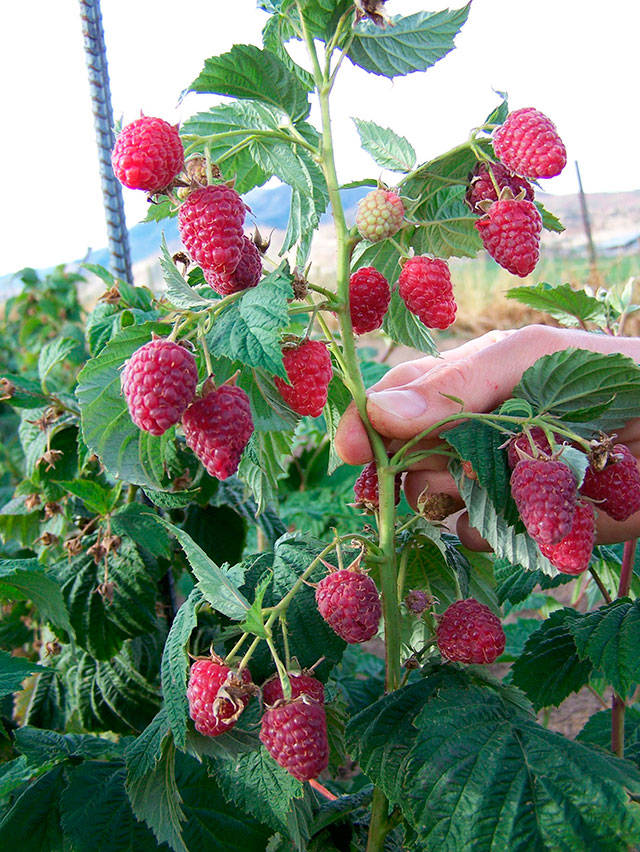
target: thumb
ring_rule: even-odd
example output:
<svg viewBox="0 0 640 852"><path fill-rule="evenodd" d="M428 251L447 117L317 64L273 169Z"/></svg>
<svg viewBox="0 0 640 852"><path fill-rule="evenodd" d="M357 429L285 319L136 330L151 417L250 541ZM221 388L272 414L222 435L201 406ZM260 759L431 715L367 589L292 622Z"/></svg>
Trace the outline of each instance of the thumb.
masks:
<svg viewBox="0 0 640 852"><path fill-rule="evenodd" d="M454 397L463 401L465 410L476 412L490 411L510 396L522 373L542 355L564 347L553 329L537 326L531 326L503 337L494 342L483 341L483 346L470 347L462 358L439 361L421 376L403 385L371 391L368 396L367 412L374 428L386 438L410 439L439 421L460 411L460 403L446 397ZM451 423L442 428L451 428Z"/></svg>

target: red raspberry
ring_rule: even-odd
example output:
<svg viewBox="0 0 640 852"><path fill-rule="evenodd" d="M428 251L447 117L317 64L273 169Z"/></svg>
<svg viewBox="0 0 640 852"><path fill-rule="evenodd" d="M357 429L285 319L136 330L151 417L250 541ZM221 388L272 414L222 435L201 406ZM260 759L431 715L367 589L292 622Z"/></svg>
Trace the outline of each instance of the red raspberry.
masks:
<svg viewBox="0 0 640 852"><path fill-rule="evenodd" d="M221 295L225 296L254 287L258 284L262 274L262 258L259 251L253 242L244 235L242 241L240 258L237 266L233 272L227 274L217 273L214 269L203 268L204 277L208 284Z"/></svg>
<svg viewBox="0 0 640 852"><path fill-rule="evenodd" d="M321 414L328 397L328 386L333 374L330 353L325 343L313 340L304 340L295 347L283 349L283 362L290 384L276 376L274 380L277 388L286 403L298 414L316 417Z"/></svg>
<svg viewBox="0 0 640 852"><path fill-rule="evenodd" d="M374 582L367 574L348 569L341 569L331 573L321 580L316 589L316 600L320 614L334 631L345 641L351 644L364 642L373 637L377 631L382 612L378 592Z"/></svg>
<svg viewBox="0 0 640 852"><path fill-rule="evenodd" d="M539 544L540 551L560 572L571 575L576 575L585 571L588 567L592 553L595 539L595 518L592 504L578 500L570 532L559 542L553 545Z"/></svg>
<svg viewBox="0 0 640 852"><path fill-rule="evenodd" d="M535 455L533 449L526 433L522 432L510 440L507 449L507 453L509 466L513 470L521 457L518 453L518 448L529 456ZM552 454L552 448L542 428L538 427L533 427L530 431L531 438L538 454L549 456Z"/></svg>
<svg viewBox="0 0 640 852"><path fill-rule="evenodd" d="M236 672L220 662L212 660L197 660L191 667L187 692L190 716L194 720L196 730L207 736L217 736L232 728L250 700L251 692L247 685L251 683L251 675L247 668L243 669L241 676Z"/></svg>
<svg viewBox="0 0 640 852"><path fill-rule="evenodd" d="M624 521L640 510L640 472L637 461L627 446L622 444L615 444L607 465L599 472L590 467L586 471L585 478L580 490L582 494L597 502L599 508L615 520Z"/></svg>
<svg viewBox="0 0 640 852"><path fill-rule="evenodd" d="M511 491L520 515L529 534L536 542L553 545L561 541L571 531L577 498L577 485L571 470L562 462L553 460L533 459L523 459L517 463L511 475Z"/></svg>
<svg viewBox="0 0 640 852"><path fill-rule="evenodd" d="M425 256L418 256L408 259L403 267L398 280L399 292L409 311L417 316L426 327L444 329L453 323L457 307L454 297L448 265L444 260Z"/></svg>
<svg viewBox="0 0 640 852"><path fill-rule="evenodd" d="M304 695L320 704L324 704L324 689L323 684L310 674L303 672L299 674L289 674L292 695L290 700L294 700L302 695ZM283 700L283 692L279 677L275 675L264 683L262 689L263 701L265 705L270 706L274 705L277 701Z"/></svg>
<svg viewBox="0 0 640 852"><path fill-rule="evenodd" d="M375 462L370 462L363 469L354 484L354 492L356 500L356 506L360 506L370 511L378 509L379 505L379 492L377 471ZM395 475L395 506L400 502L401 474Z"/></svg>
<svg viewBox="0 0 640 852"><path fill-rule="evenodd" d="M404 207L400 198L393 192L379 188L366 195L359 203L356 216L356 225L362 237L372 242L377 242L394 235L401 227L404 216Z"/></svg>
<svg viewBox="0 0 640 852"><path fill-rule="evenodd" d="M125 126L117 138L112 153L112 164L115 175L122 184L132 189L139 189L154 193L169 187L182 168L184 161L184 150L177 128L162 119L144 116Z"/></svg>
<svg viewBox="0 0 640 852"><path fill-rule="evenodd" d="M437 642L440 652L451 661L480 664L492 663L503 653L505 646L505 634L499 619L489 608L471 597L451 604L440 617L436 633Z"/></svg>
<svg viewBox="0 0 640 852"><path fill-rule="evenodd" d="M566 149L553 123L547 116L532 107L517 110L509 114L503 125L493 132L493 146L496 155L508 169L524 177L532 179L553 177L561 173L566 163Z"/></svg>
<svg viewBox="0 0 640 852"><path fill-rule="evenodd" d="M523 190L525 200L534 201L534 189L527 180L512 173L500 163L492 163L478 162L469 176L469 183L465 199L467 204L473 212L479 215L484 215L484 210L478 206L481 201L496 201L498 197L494 183L491 179L490 170L500 191L507 186L516 198Z"/></svg>
<svg viewBox="0 0 640 852"><path fill-rule="evenodd" d="M274 760L294 777L303 782L314 778L327 768L329 755L326 716L324 706L304 696L293 701L268 710L264 713L261 723L260 739Z"/></svg>
<svg viewBox="0 0 640 852"><path fill-rule="evenodd" d="M192 192L181 206L178 215L178 227L182 241L196 263L219 274L230 275L239 264L243 243L243 226L246 208L241 198L234 189L223 184L203 187Z"/></svg>
<svg viewBox="0 0 640 852"><path fill-rule="evenodd" d="M385 277L373 267L362 267L350 276L349 293L351 319L354 333L358 335L380 328L389 305L391 295L389 285Z"/></svg>
<svg viewBox="0 0 640 852"><path fill-rule="evenodd" d="M210 475L222 480L236 473L242 453L254 430L249 400L244 390L234 385L222 385L191 404L182 417L182 424L187 444L200 460Z"/></svg>
<svg viewBox="0 0 640 852"><path fill-rule="evenodd" d="M497 263L514 275L525 277L533 271L539 259L539 249L542 220L539 212L532 202L526 200L504 199L492 204L485 216L475 222L475 226L479 233L485 248Z"/></svg>
<svg viewBox="0 0 640 852"><path fill-rule="evenodd" d="M121 384L132 421L141 429L157 436L162 434L179 420L195 396L198 374L195 360L190 351L178 344L163 338L157 338L137 349L125 364L121 377Z"/></svg>

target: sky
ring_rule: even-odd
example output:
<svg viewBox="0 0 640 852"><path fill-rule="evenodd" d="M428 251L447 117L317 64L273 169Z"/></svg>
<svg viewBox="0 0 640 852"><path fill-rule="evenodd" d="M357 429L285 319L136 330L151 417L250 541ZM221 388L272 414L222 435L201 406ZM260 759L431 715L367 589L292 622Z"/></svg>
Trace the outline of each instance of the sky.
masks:
<svg viewBox="0 0 640 852"><path fill-rule="evenodd" d="M461 143L498 102L495 90L508 92L511 109L534 105L555 122L567 148L568 164L561 176L541 183L553 195L577 191L574 161L578 160L585 192L613 192L640 189L640 111L636 106L638 73L637 34L640 30L640 4L635 0L608 0L607 4L574 0L473 0L468 20L456 40L456 49L424 74L417 73L390 81L344 63L334 94L333 110L339 178L343 181L380 176L379 169L361 149L352 116L370 120L408 137L423 162ZM44 267L81 258L90 249L107 245L97 156L78 4L75 0L31 0L19 3L0 3L0 72L4 126L0 138L4 213L0 219L0 276L27 266ZM190 94L178 105L179 93L197 76L206 57L226 52L235 43L260 43L260 32L266 17L250 0L101 0L114 114L127 123L143 112L175 123L222 100L214 96ZM462 6L461 0L439 3L427 0L389 0L386 7L391 15ZM130 228L145 216L145 195L124 189L127 221Z"/></svg>

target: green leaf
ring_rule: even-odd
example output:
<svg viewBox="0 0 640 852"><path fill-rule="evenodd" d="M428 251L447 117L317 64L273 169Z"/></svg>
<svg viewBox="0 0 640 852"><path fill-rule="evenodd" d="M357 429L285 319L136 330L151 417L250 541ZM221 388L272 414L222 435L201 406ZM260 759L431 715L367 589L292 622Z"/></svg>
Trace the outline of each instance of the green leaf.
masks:
<svg viewBox="0 0 640 852"><path fill-rule="evenodd" d="M5 373L0 376L0 380L4 380L8 383L8 387L2 390L1 400L6 401L15 408L33 409L48 405L49 397L43 394L39 382L20 376L14 375L9 373Z"/></svg>
<svg viewBox="0 0 640 852"><path fill-rule="evenodd" d="M161 666L162 686L166 715L173 734L174 742L179 749L184 750L185 746L189 711L186 693L188 672L190 665L188 651L191 634L197 625L197 610L203 599L202 593L198 588L194 588L186 601L182 604L175 617L164 647Z"/></svg>
<svg viewBox="0 0 640 852"><path fill-rule="evenodd" d="M370 121L355 118L353 119L360 137L362 146L372 157L379 166L395 171L408 172L414 167L416 157L414 149L408 141L391 130L380 126Z"/></svg>
<svg viewBox="0 0 640 852"><path fill-rule="evenodd" d="M359 242L354 251L352 262L352 270L373 265L391 284L398 278L400 271L399 261L401 254L396 245L388 240L384 240L377 243L370 244L365 241ZM393 307L395 294L394 292L389 311Z"/></svg>
<svg viewBox="0 0 640 852"><path fill-rule="evenodd" d="M611 709L594 714L587 722L577 737L578 741L611 751L611 734L612 728ZM640 768L640 705L633 705L626 708L624 722L624 758L630 760Z"/></svg>
<svg viewBox="0 0 640 852"><path fill-rule="evenodd" d="M113 533L130 538L140 547L150 552L153 556L169 558L171 554L171 544L169 535L163 529L158 526L155 514L151 508L137 503L130 503L120 508L111 518L111 528Z"/></svg>
<svg viewBox="0 0 640 852"><path fill-rule="evenodd" d="M79 721L84 729L90 731L111 731L128 734L144 730L159 708L160 696L156 682L157 672L141 672L140 640L129 640L110 661L97 660L87 654L77 654L77 668L73 672L75 693L77 697Z"/></svg>
<svg viewBox="0 0 640 852"><path fill-rule="evenodd" d="M619 353L604 354L572 348L541 357L524 373L513 394L530 402L537 413L548 413L572 423L572 428L588 436L598 429L606 431L621 427L629 420L637 416L638 399L640 394L640 368L629 358ZM600 410L593 416L593 409L601 405ZM591 421L582 426L583 419Z"/></svg>
<svg viewBox="0 0 640 852"><path fill-rule="evenodd" d="M450 462L450 469L469 513L470 524L488 541L497 557L505 559L512 564L520 564L525 571L539 571L554 578L559 572L540 552L535 542L526 533L518 533L495 510L487 492L481 487L477 480L466 478L458 461Z"/></svg>
<svg viewBox="0 0 640 852"><path fill-rule="evenodd" d="M512 667L512 679L514 684L524 691L537 709L549 706L559 706L572 692L577 692L588 682L593 667L591 663L580 658L573 634L573 622L581 616L570 608L563 608L552 613L529 638L526 643L522 654Z"/></svg>
<svg viewBox="0 0 640 852"><path fill-rule="evenodd" d="M539 629L540 623L539 619L519 618L516 622L512 622L503 624L506 640L505 649L498 662L514 662L520 657L524 650L525 645L530 636Z"/></svg>
<svg viewBox="0 0 640 852"><path fill-rule="evenodd" d="M0 559L0 597L11 600L20 600L27 599L31 600L38 610L42 619L62 628L70 633L72 632L69 617L59 585L45 573L42 565L35 559L22 559L8 560Z"/></svg>
<svg viewBox="0 0 640 852"><path fill-rule="evenodd" d="M288 818L291 810L295 807L294 800L302 797L304 791L302 783L294 778L277 764L262 745L256 750L240 755L235 761L217 760L210 773L215 778L228 802L243 812L250 814L263 824L268 825L274 830L288 834Z"/></svg>
<svg viewBox="0 0 640 852"><path fill-rule="evenodd" d="M161 251L160 264L167 287L166 292L166 298L176 308L185 310L198 311L212 307L217 301L213 299L205 299L192 289L178 270L168 250L164 234L161 243Z"/></svg>
<svg viewBox="0 0 640 852"><path fill-rule="evenodd" d="M45 344L40 351L38 362L38 371L43 389L46 389L46 380L50 373L56 366L67 358L73 351L78 349L78 342L75 338L56 337L55 339Z"/></svg>
<svg viewBox="0 0 640 852"><path fill-rule="evenodd" d="M46 849L55 852L62 852L67 847L64 842L60 825L59 796L65 780L63 767L57 766L39 777L25 789L3 814L0 823L0 849L19 849L23 852L41 852Z"/></svg>
<svg viewBox="0 0 640 852"><path fill-rule="evenodd" d="M85 734L62 734L55 731L38 729L31 727L23 727L16 730L14 735L17 749L25 756L32 769L37 769L47 764L66 762L73 758L92 759L107 759L118 756L120 752L120 746L112 741Z"/></svg>
<svg viewBox="0 0 640 852"><path fill-rule="evenodd" d="M418 848L457 852L461 849L488 850L600 849L621 851L640 840L640 811L629 803L629 794L636 797L640 791L640 773L632 766L539 726L521 704L517 693L496 687L450 667L438 667L424 679L384 697L350 721L348 739L364 772L382 789L392 805L400 806L404 817L419 838Z"/></svg>
<svg viewBox="0 0 640 852"><path fill-rule="evenodd" d="M182 797L176 782L175 771L175 746L168 735L168 728L164 727L166 719L157 717L148 729L129 746L125 755L127 766L127 776L126 787L134 814L151 828L159 843L167 843L176 852L190 852L183 839L183 823L185 819Z"/></svg>
<svg viewBox="0 0 640 852"><path fill-rule="evenodd" d="M305 89L311 92L314 88L314 82L313 75L295 63L285 48L286 43L295 36L295 32L288 17L284 15L272 14L267 20L262 31L263 44L264 48L277 56L281 61L300 81Z"/></svg>
<svg viewBox="0 0 640 852"><path fill-rule="evenodd" d="M214 325L207 338L210 348L214 354L257 368L263 368L269 372L286 379L286 373L283 367L279 333L289 324L287 299L292 298L293 292L288 266L285 262L276 270L263 278L258 286L249 290L238 300L225 309Z"/></svg>
<svg viewBox="0 0 640 852"><path fill-rule="evenodd" d="M514 524L519 516L509 488L510 472L506 452L501 449L507 436L503 433L478 420L470 420L444 432L442 436L460 455L462 459L470 462L477 476L480 486L485 489L497 513L503 516L507 522Z"/></svg>
<svg viewBox="0 0 640 852"><path fill-rule="evenodd" d="M380 27L367 19L353 26L355 35L347 54L353 63L370 72L392 78L417 71L425 71L453 49L455 37L467 19L470 3L460 9L443 11L434 13L422 12L405 17L393 17L385 27Z"/></svg>
<svg viewBox="0 0 640 852"><path fill-rule="evenodd" d="M110 552L108 556L108 579L113 585L113 600L99 593L97 589L104 581L106 567L102 558L97 565L93 555L85 550L71 558L64 558L52 567L60 585L75 637L78 643L97 659L107 660L117 653L126 639L153 631L156 626L155 602L157 593L155 579L148 571L131 540L124 538L117 550ZM95 537L85 541L85 548L95 541Z"/></svg>
<svg viewBox="0 0 640 852"><path fill-rule="evenodd" d="M496 559L494 563L494 571L497 584L496 594L501 604L508 600L511 604L518 604L525 600L538 585L544 590L557 587L572 582L574 578L569 575L559 573L556 577L550 577L540 571L534 570L524 570L521 566L512 564L504 559Z"/></svg>
<svg viewBox="0 0 640 852"><path fill-rule="evenodd" d="M161 491L173 433L173 428L158 438L137 428L131 420L121 389L120 371L125 361L140 347L151 340L152 332L165 333L169 330L165 324L145 323L127 328L110 341L102 350L100 354L87 363L79 375L76 393L81 409L83 438L88 448L98 455L111 474L129 483Z"/></svg>
<svg viewBox="0 0 640 852"><path fill-rule="evenodd" d="M84 502L87 507L90 511L102 516L111 512L120 494L120 488L112 489L106 487L92 480L84 480L79 479L70 481L61 481L60 484L67 492L74 495Z"/></svg>
<svg viewBox="0 0 640 852"><path fill-rule="evenodd" d="M33 674L37 674L41 670L41 666L22 657L15 657L4 651L0 651L0 698L18 691L22 688L22 683L25 678Z"/></svg>
<svg viewBox="0 0 640 852"><path fill-rule="evenodd" d="M571 632L581 659L587 660L600 672L624 700L632 695L640 679L640 655L637 651L640 647L640 599L632 602L627 599L619 599L593 612L587 613L571 623Z"/></svg>
<svg viewBox="0 0 640 852"><path fill-rule="evenodd" d="M543 311L560 321L562 325L573 327L578 326L582 323L592 322L602 327L606 325L607 313L605 303L587 294L583 289L575 290L568 284L553 285L545 282L541 282L535 285L514 287L506 291L506 297L527 305L537 310Z"/></svg>
<svg viewBox="0 0 640 852"><path fill-rule="evenodd" d="M187 91L225 95L241 99L256 100L278 108L287 113L294 122L305 118L309 112L308 91L297 76L292 73L276 55L267 50L261 50L253 45L244 45L236 44L229 52L206 60L203 71L189 87Z"/></svg>
<svg viewBox="0 0 640 852"><path fill-rule="evenodd" d="M396 289L392 294L391 302L383 321L383 331L395 342L415 349L426 354L438 355L437 347L428 328L412 313L408 309Z"/></svg>
<svg viewBox="0 0 640 852"><path fill-rule="evenodd" d="M534 200L534 203L541 215L543 227L546 230L557 233L562 233L565 229L560 220L554 214L547 210L541 202Z"/></svg>
<svg viewBox="0 0 640 852"><path fill-rule="evenodd" d="M258 514L265 512L270 504L276 502L277 482L287 475L294 432L272 432L258 433L254 432L244 453L239 466L238 475L248 486L256 501Z"/></svg>
<svg viewBox="0 0 640 852"><path fill-rule="evenodd" d="M467 257L474 257L483 244L474 225L478 218L471 213L464 200L466 185L454 185L438 190L424 199L415 215L418 225L411 239L411 243L417 254L432 254L446 259L452 256Z"/></svg>
<svg viewBox="0 0 640 852"><path fill-rule="evenodd" d="M267 640L267 634L264 624L264 617L262 612L264 597L267 590L273 578L272 573L269 569L256 585L254 602L247 613L244 622L238 627L244 632L248 632Z"/></svg>
<svg viewBox="0 0 640 852"><path fill-rule="evenodd" d="M143 823L138 822L133 813L125 787L126 770L121 761L100 762L90 761L74 768L69 774L69 780L60 797L63 830L73 845L74 852L148 852L154 852L158 849L151 832Z"/></svg>
<svg viewBox="0 0 640 852"><path fill-rule="evenodd" d="M235 580L235 575L230 572L226 572L210 559L185 531L158 516L157 521L162 524L177 538L198 581L198 587L203 595L213 608L234 620L242 620L250 608L250 604L238 589Z"/></svg>

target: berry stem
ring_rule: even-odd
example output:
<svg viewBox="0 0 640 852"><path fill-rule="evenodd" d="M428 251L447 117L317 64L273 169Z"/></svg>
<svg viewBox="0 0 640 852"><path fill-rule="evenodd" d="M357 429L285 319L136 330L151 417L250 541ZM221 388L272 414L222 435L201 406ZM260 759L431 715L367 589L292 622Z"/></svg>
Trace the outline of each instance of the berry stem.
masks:
<svg viewBox="0 0 640 852"><path fill-rule="evenodd" d="M591 566L589 566L589 571L599 589L602 596L606 603L609 604L613 601L609 593L601 579L595 569Z"/></svg>
<svg viewBox="0 0 640 852"><path fill-rule="evenodd" d="M225 665L229 665L231 660L235 657L246 640L250 633L243 633L238 641L227 655L224 661Z"/></svg>

